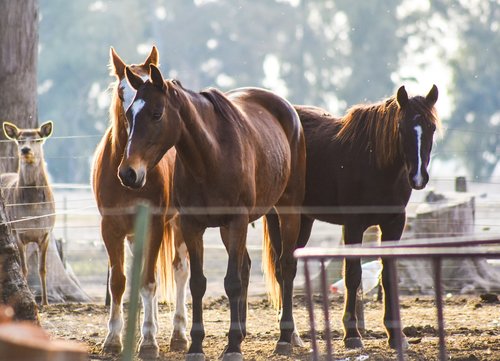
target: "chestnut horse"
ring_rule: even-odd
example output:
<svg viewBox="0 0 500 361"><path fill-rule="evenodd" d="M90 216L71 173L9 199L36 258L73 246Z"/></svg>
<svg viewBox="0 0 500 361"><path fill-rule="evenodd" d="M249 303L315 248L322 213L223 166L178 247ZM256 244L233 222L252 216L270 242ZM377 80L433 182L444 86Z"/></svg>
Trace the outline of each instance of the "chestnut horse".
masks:
<svg viewBox="0 0 500 361"><path fill-rule="evenodd" d="M143 187L151 175L151 170L168 150L175 146L176 154L173 195L180 214L180 227L189 252L191 272L190 287L193 301L191 338L192 342L188 351L187 360L204 360L202 344L205 334L202 316L202 299L206 290L206 279L203 273L203 235L206 227L220 227L220 233L228 254L228 264L224 284L230 307L230 325L227 346L224 351L223 360L242 360L241 343L246 335L246 316L250 261L246 246L247 224L257 219L274 207L281 223L280 285L284 308L280 324L281 334L278 346L291 344L293 331L292 303L293 281L297 268L293 256L299 229L300 217L296 208L302 201L304 193L305 171L305 143L299 119L295 110L286 100L269 91L256 88L237 89L224 94L214 88L197 93L185 89L178 81L164 80L158 68L150 64L150 80L145 81L127 68L126 77L137 93L126 114L129 122L129 136L124 157L118 170L123 184L135 189Z"/></svg>
<svg viewBox="0 0 500 361"><path fill-rule="evenodd" d="M403 85L394 96L376 104L355 106L342 118L335 118L322 109L308 106L296 106L305 133L307 154L306 189L302 212L298 247L304 247L310 236L314 220L343 225L344 241L346 245L361 244L364 231L372 225L379 225L382 235L382 241L400 240L406 220L405 209L413 189L424 189L429 179L427 169L432 148L434 131L441 126L434 107L438 97L438 89L435 85L426 96L409 97ZM344 272L346 289L346 294L343 320L344 330L344 343L347 348L357 348L363 346L357 324L355 308L357 291L361 280L361 268L360 259L346 259ZM392 304L389 284L392 260L382 259L383 266L382 279L385 306L384 321L390 346L396 348L396 330L394 326ZM273 246L279 253L280 240L278 220L275 215L269 214L266 219L270 239L266 237L265 248ZM272 268L266 276L272 281ZM408 346L402 334L403 348Z"/></svg>
<svg viewBox="0 0 500 361"><path fill-rule="evenodd" d="M112 87L113 94L110 109L111 122L95 152L92 174L92 184L98 207L102 217L101 224L101 233L109 256L110 276L110 288L112 300L107 335L103 348L105 352L118 353L122 348L121 336L123 325L122 298L125 287L124 260L124 238L133 239L133 206L144 199L151 204L156 211L151 220L150 241L148 245L149 253L145 255L144 276L141 292L144 315L141 332L142 336L139 349L140 355L156 357L158 353L158 345L156 339L158 317L155 270L158 265L161 280L168 292L172 285L171 279L172 245L172 226L169 222L173 213L172 209L171 190L175 156L174 150L167 153L151 171L147 182L143 188L133 190L123 187L117 175L117 169L123 155L128 136L125 110L131 102L135 93L126 80L124 74L126 65L112 48L110 54L111 75L116 76L116 82ZM173 262L177 293L174 328L170 344L171 349L184 350L188 347L186 334L187 314L185 298L188 275L187 250L179 234L175 239L176 254ZM153 47L150 55L143 64L130 66L131 70L140 76L147 77L149 73L149 64L158 64L158 51Z"/></svg>

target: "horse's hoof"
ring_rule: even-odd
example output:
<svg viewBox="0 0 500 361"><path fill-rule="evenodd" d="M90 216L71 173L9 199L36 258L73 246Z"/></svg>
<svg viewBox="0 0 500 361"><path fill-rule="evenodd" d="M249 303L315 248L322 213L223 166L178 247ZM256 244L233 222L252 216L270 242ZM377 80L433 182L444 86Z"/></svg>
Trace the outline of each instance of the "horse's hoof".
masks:
<svg viewBox="0 0 500 361"><path fill-rule="evenodd" d="M241 353L236 352L233 352L229 353L224 353L222 357L222 361L243 361L243 357Z"/></svg>
<svg viewBox="0 0 500 361"><path fill-rule="evenodd" d="M295 330L292 334L291 343L293 347L297 347L304 348L305 346L304 342L302 340L299 335Z"/></svg>
<svg viewBox="0 0 500 361"><path fill-rule="evenodd" d="M107 354L111 354L116 355L121 353L122 351L122 346L118 344L104 344L102 351L102 353Z"/></svg>
<svg viewBox="0 0 500 361"><path fill-rule="evenodd" d="M188 341L187 337L183 334L179 332L174 332L171 337L170 342L170 351L187 351L188 347Z"/></svg>
<svg viewBox="0 0 500 361"><path fill-rule="evenodd" d="M281 341L277 342L274 352L275 354L282 355L291 355L293 346L291 345L293 344L286 342Z"/></svg>
<svg viewBox="0 0 500 361"><path fill-rule="evenodd" d="M157 345L149 344L151 345L146 345L140 346L138 356L142 359L155 359L159 357L159 349L158 345Z"/></svg>
<svg viewBox="0 0 500 361"><path fill-rule="evenodd" d="M202 353L190 353L186 354L186 361L205 361L205 355Z"/></svg>
<svg viewBox="0 0 500 361"><path fill-rule="evenodd" d="M408 350L410 346L406 336L402 335L401 338L401 342L403 351L404 351ZM395 338L391 338L389 339L388 340L388 344L391 349L397 349L397 342Z"/></svg>
<svg viewBox="0 0 500 361"><path fill-rule="evenodd" d="M345 348L350 349L354 349L363 348L364 346L362 341L361 338L357 337L352 337L344 339L344 344Z"/></svg>

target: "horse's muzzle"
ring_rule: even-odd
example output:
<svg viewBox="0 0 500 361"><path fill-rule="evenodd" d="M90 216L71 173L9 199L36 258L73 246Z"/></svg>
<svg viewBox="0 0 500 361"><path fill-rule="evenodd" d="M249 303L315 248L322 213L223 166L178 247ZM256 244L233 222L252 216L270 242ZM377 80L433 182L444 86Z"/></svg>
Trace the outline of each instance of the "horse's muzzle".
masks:
<svg viewBox="0 0 500 361"><path fill-rule="evenodd" d="M146 173L142 170L136 170L131 167L120 167L119 169L118 176L122 184L127 187L134 189L138 189L144 186L146 178Z"/></svg>

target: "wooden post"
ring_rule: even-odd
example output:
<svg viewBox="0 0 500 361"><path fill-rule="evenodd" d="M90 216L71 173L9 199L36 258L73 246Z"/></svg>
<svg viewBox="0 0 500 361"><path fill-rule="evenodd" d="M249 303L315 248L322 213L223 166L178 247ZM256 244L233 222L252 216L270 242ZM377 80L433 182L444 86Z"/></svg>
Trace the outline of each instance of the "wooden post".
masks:
<svg viewBox="0 0 500 361"><path fill-rule="evenodd" d="M137 207L134 234L134 242L133 257L131 273L131 286L129 300L129 304L126 333L123 354L123 361L132 361L135 347L135 335L137 318L139 311L139 292L141 280L141 274L143 261L144 247L148 238L150 218L150 210L148 205L144 204L139 204Z"/></svg>
<svg viewBox="0 0 500 361"><path fill-rule="evenodd" d="M455 191L458 192L467 192L467 185L466 178L462 176L455 178Z"/></svg>

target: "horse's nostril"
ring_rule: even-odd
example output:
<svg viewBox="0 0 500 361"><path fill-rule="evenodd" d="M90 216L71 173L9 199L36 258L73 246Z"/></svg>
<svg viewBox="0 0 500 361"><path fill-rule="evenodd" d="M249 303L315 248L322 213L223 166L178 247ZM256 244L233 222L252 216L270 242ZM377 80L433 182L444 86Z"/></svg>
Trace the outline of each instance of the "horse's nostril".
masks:
<svg viewBox="0 0 500 361"><path fill-rule="evenodd" d="M129 184L131 184L135 183L137 176L135 171L131 168L128 168L126 172L126 176L125 176L128 181Z"/></svg>

